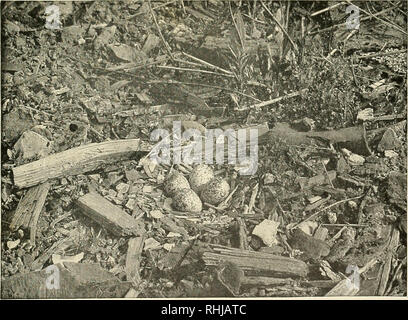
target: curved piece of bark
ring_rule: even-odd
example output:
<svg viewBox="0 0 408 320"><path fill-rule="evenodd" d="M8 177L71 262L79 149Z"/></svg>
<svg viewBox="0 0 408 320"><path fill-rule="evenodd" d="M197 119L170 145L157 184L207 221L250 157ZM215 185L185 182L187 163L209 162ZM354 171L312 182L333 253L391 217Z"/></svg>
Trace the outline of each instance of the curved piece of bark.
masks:
<svg viewBox="0 0 408 320"><path fill-rule="evenodd" d="M316 132L302 132L294 130L288 123L276 123L274 127L267 133L259 137L259 143L265 142L269 140L274 141L272 140L282 139L289 145L312 144L316 138L317 139L327 141L334 144L338 144L342 147L346 148L355 153L365 156L372 155L366 139L366 132L364 126L357 126L335 130L322 131Z"/></svg>

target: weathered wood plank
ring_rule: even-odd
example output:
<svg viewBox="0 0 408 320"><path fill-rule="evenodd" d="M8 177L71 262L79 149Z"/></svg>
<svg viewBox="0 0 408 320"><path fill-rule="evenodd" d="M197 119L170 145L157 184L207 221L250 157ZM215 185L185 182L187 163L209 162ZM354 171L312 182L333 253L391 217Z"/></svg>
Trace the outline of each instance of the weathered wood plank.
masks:
<svg viewBox="0 0 408 320"><path fill-rule="evenodd" d="M81 197L76 202L80 209L81 208L83 213L93 220L100 224L108 230L117 236L130 235L143 235L145 230L143 224L104 198L95 192L91 192Z"/></svg>
<svg viewBox="0 0 408 320"><path fill-rule="evenodd" d="M223 252L219 253L208 251L204 252L203 259L206 265L217 265L221 261L225 261L234 263L239 267L244 270L246 275L259 274L276 277L304 277L309 273L308 266L304 262L296 259L265 253L261 253L252 251L235 249L230 250L219 248L214 248L215 251L219 249Z"/></svg>
<svg viewBox="0 0 408 320"><path fill-rule="evenodd" d="M50 179L79 174L95 170L104 165L131 158L136 151L140 151L140 139L128 139L124 140L108 141L100 143L94 143L81 146L55 154L49 156L27 164L22 165L12 169L14 183L17 187L22 188L33 186L46 181Z"/></svg>
<svg viewBox="0 0 408 320"><path fill-rule="evenodd" d="M141 280L139 271L140 267L140 263L141 255L143 249L145 237L143 235L139 237L131 238L128 242L128 248L126 257L125 270L127 276L127 280L132 282L137 285Z"/></svg>

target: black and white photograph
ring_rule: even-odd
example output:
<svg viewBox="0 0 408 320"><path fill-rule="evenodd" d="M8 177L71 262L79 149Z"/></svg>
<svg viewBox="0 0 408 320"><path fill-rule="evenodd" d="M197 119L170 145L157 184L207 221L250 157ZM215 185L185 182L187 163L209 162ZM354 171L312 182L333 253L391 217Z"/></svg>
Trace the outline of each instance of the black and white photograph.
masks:
<svg viewBox="0 0 408 320"><path fill-rule="evenodd" d="M407 1L138 0L102 1L1 1L1 300L165 299L158 313L183 317L238 315L251 315L245 300L306 299L311 300L407 299ZM241 300L239 304L176 305L165 300L197 300L202 299Z"/></svg>

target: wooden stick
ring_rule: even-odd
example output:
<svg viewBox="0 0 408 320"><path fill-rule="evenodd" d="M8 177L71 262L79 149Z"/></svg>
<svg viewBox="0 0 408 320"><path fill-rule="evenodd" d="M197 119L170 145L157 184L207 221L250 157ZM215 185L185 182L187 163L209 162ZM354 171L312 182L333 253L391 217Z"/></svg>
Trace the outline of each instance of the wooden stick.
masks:
<svg viewBox="0 0 408 320"><path fill-rule="evenodd" d="M139 151L140 139L129 139L127 140L120 140L89 144L70 149L12 169L13 173L14 183L18 188L25 188L36 185L51 179L60 177L80 174L94 170L104 165L131 158L137 150Z"/></svg>
<svg viewBox="0 0 408 320"><path fill-rule="evenodd" d="M83 213L110 231L117 236L130 235L144 235L144 225L122 210L95 192L90 192L77 200L77 205L81 208Z"/></svg>
<svg viewBox="0 0 408 320"><path fill-rule="evenodd" d="M203 259L206 265L217 265L221 261L225 261L234 263L244 270L248 275L260 273L263 275L282 277L305 277L308 273L308 267L304 262L299 260L266 253L243 250L219 246L216 250L221 252L218 253L207 251L203 254Z"/></svg>
<svg viewBox="0 0 408 320"><path fill-rule="evenodd" d="M35 187L35 188L39 187L38 196L38 197L35 202L31 220L30 221L29 227L30 231L30 241L32 245L35 245L35 240L36 234L37 224L45 202L47 196L51 186L50 183L47 182L40 185Z"/></svg>
<svg viewBox="0 0 408 320"><path fill-rule="evenodd" d="M329 7L322 9L311 14L310 17L312 17L320 14L330 10L338 6L345 4L345 2L342 2L335 4Z"/></svg>
<svg viewBox="0 0 408 320"><path fill-rule="evenodd" d="M386 253L385 261L380 277L380 282L378 288L378 293L376 293L380 296L383 296L385 292L386 288L389 278L391 270L391 264L396 247L397 248L399 241L399 230L395 228L394 228L391 236L387 250L387 255Z"/></svg>
<svg viewBox="0 0 408 320"><path fill-rule="evenodd" d="M45 199L49 189L49 185L45 184L41 184L28 190L24 196L20 201L10 224L10 229L15 230L21 227L25 228L29 228L32 217L36 214L41 211L45 201Z"/></svg>
<svg viewBox="0 0 408 320"><path fill-rule="evenodd" d="M127 277L127 281L132 281L135 285L139 284L141 280L139 272L140 266L141 254L143 249L145 238L144 234L142 236L129 239L128 244L128 248L126 257L125 270Z"/></svg>
<svg viewBox="0 0 408 320"><path fill-rule="evenodd" d="M267 8L263 2L264 1L260 1L260 2L263 7L273 19L275 22L280 28L286 36L291 44L295 52L299 51L294 42L286 30L275 17L271 11Z"/></svg>
<svg viewBox="0 0 408 320"><path fill-rule="evenodd" d="M293 284L294 282L295 281L291 279L267 277L261 276L247 276L249 277L244 277L242 280L242 286L249 287L254 287L263 286L261 287L275 286L289 284Z"/></svg>
<svg viewBox="0 0 408 320"><path fill-rule="evenodd" d="M280 97L266 101L256 104L250 106L249 109L256 109L274 104L283 100L290 98L295 97L301 94L306 92L308 90L307 88L289 94L285 96Z"/></svg>
<svg viewBox="0 0 408 320"><path fill-rule="evenodd" d="M348 201L357 199L363 197L361 196L356 196L358 197L354 197L338 201L318 211L302 221L294 226L292 229L298 226L300 223L308 221L316 217L321 213L341 203L347 202Z"/></svg>
<svg viewBox="0 0 408 320"><path fill-rule="evenodd" d="M244 250L248 250L249 248L249 246L247 238L247 229L245 223L242 218L238 217L239 218L236 218L238 226L239 245L240 249Z"/></svg>

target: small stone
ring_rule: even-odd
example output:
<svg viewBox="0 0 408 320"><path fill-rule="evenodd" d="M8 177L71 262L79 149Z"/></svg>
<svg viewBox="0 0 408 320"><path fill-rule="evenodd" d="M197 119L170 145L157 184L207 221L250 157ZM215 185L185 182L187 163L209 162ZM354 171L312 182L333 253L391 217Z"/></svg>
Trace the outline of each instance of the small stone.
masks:
<svg viewBox="0 0 408 320"><path fill-rule="evenodd" d="M343 156L342 157L341 155L336 164L336 170L339 174L342 173L346 173L350 171L351 169L349 165Z"/></svg>
<svg viewBox="0 0 408 320"><path fill-rule="evenodd" d="M140 179L140 175L137 170L133 169L129 170L126 170L125 173L126 179L130 182L134 182Z"/></svg>
<svg viewBox="0 0 408 320"><path fill-rule="evenodd" d="M175 244L173 243L167 243L163 245L163 248L168 251L172 251L170 250L175 247Z"/></svg>
<svg viewBox="0 0 408 320"><path fill-rule="evenodd" d="M273 184L275 180L275 176L274 175L270 173L266 173L264 179L264 183L265 185L272 184Z"/></svg>
<svg viewBox="0 0 408 320"><path fill-rule="evenodd" d="M20 239L18 239L14 241L7 241L7 248L11 250L17 247L20 243Z"/></svg>
<svg viewBox="0 0 408 320"><path fill-rule="evenodd" d="M322 199L322 197L320 196L316 196L306 199L308 200L310 204L312 204Z"/></svg>
<svg viewBox="0 0 408 320"><path fill-rule="evenodd" d="M136 202L135 199L129 199L126 204L125 207L131 210L133 210Z"/></svg>
<svg viewBox="0 0 408 320"><path fill-rule="evenodd" d="M46 156L50 153L51 149L49 145L50 141L39 134L31 131L25 131L19 139L14 146L15 153L23 160L36 159Z"/></svg>
<svg viewBox="0 0 408 320"><path fill-rule="evenodd" d="M337 216L335 212L328 211L326 215L329 223L331 224L335 224L337 221Z"/></svg>
<svg viewBox="0 0 408 320"><path fill-rule="evenodd" d="M149 185L147 185L143 186L143 190L142 188L143 193L151 193L153 189L153 187Z"/></svg>
<svg viewBox="0 0 408 320"><path fill-rule="evenodd" d="M312 235L313 235L318 226L318 223L314 221L304 221L306 222L301 222L297 227L307 234L311 236Z"/></svg>
<svg viewBox="0 0 408 320"><path fill-rule="evenodd" d="M398 153L392 150L385 150L384 152L384 156L387 158L394 158L398 157Z"/></svg>
<svg viewBox="0 0 408 320"><path fill-rule="evenodd" d="M182 235L180 233L170 232L167 234L167 238L181 237Z"/></svg>
<svg viewBox="0 0 408 320"><path fill-rule="evenodd" d="M161 246L159 242L153 238L148 238L147 240L146 238L144 245L144 249L145 251L150 250L152 250L160 248Z"/></svg>
<svg viewBox="0 0 408 320"><path fill-rule="evenodd" d="M398 138L394 130L390 128L384 132L384 133L382 138L379 143L377 147L378 151L393 150L401 148L401 143Z"/></svg>
<svg viewBox="0 0 408 320"><path fill-rule="evenodd" d="M159 210L152 210L151 212L150 210L150 215L151 217L156 219L160 219L164 216L162 212Z"/></svg>
<svg viewBox="0 0 408 320"><path fill-rule="evenodd" d="M258 237L269 247L278 243L276 237L277 231L279 224L280 223L272 220L265 219L259 224L254 228L252 234Z"/></svg>
<svg viewBox="0 0 408 320"><path fill-rule="evenodd" d="M353 209L357 209L358 206L356 202L352 200L351 200L347 202L350 208Z"/></svg>
<svg viewBox="0 0 408 320"><path fill-rule="evenodd" d="M119 183L116 187L116 191L117 189L118 193L122 193L124 194L128 192L129 190L129 185L125 183Z"/></svg>
<svg viewBox="0 0 408 320"><path fill-rule="evenodd" d="M360 110L357 115L357 120L366 121L372 120L374 119L373 110L372 108L367 108L363 110Z"/></svg>
<svg viewBox="0 0 408 320"><path fill-rule="evenodd" d="M347 159L350 165L355 165L353 166L360 165L364 164L365 160L365 158L359 155L352 153Z"/></svg>

